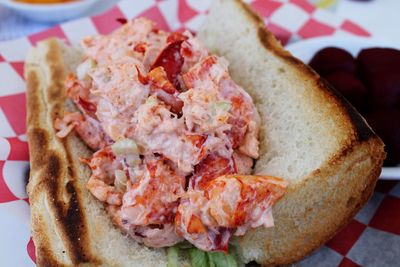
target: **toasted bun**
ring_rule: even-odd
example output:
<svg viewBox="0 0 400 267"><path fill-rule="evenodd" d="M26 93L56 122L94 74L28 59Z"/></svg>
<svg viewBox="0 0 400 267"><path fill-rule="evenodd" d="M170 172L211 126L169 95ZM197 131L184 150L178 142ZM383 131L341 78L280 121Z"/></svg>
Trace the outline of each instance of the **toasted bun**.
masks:
<svg viewBox="0 0 400 267"><path fill-rule="evenodd" d="M263 121L263 127L261 131L261 155L255 166L255 173L282 177L290 182L287 194L273 208L275 228L257 228L247 233L240 241L243 256L247 261L254 260L265 265L280 265L297 261L329 240L341 227L345 226L370 197L380 173L385 153L383 144L360 115L350 104L311 69L282 48L272 34L266 30L263 21L249 7L238 0L219 0L214 3L204 25L198 35L211 51L228 59L230 72L234 80L246 89L254 99Z"/></svg>
<svg viewBox="0 0 400 267"><path fill-rule="evenodd" d="M254 260L269 265L290 263L299 259L333 236L338 229L346 224L371 195L385 155L382 142L371 130L359 114L344 100L326 85L317 74L286 52L264 28L261 20L239 1L218 1L213 7L207 20L199 35L213 51L226 57L231 63L230 68L233 79L243 86L254 98L263 120L261 156L256 165L255 172L282 177L290 182L288 194L274 206L275 228L259 228L249 232L240 240L243 256L247 261ZM90 175L90 170L79 162L79 157L89 157L91 152L73 133L64 139L56 138L53 121L75 107L66 100L63 82L67 73L73 71L80 60L80 52L55 39L50 39L40 43L30 51L25 65L28 111L27 119L31 166L30 180L28 186L31 208L33 237L36 247L38 266L165 266L167 261L164 249L151 249L137 243L122 233L112 223L102 204L86 190L85 184Z"/></svg>

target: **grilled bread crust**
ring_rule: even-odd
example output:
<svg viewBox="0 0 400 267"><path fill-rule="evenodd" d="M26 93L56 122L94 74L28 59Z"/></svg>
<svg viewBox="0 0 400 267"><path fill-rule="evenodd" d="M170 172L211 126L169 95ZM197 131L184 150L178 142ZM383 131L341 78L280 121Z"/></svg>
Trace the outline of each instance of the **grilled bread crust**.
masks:
<svg viewBox="0 0 400 267"><path fill-rule="evenodd" d="M354 108L313 71L287 52L264 27L262 20L240 1L232 0L221 0L215 3L205 24L199 34L211 50L231 61L230 69L233 79L245 88L253 96L263 121L261 155L255 166L255 173L281 176L290 182L287 194L273 208L276 227L253 229L240 239L243 258L247 261L254 260L265 265L280 265L297 261L324 243L346 224L370 197L379 174L385 154L382 143ZM150 249L133 241L113 225L103 205L86 190L85 184L90 175L90 170L79 162L79 157L90 157L91 152L74 133L63 139L55 137L54 120L76 109L66 98L63 81L68 72L73 72L80 60L80 52L54 38L39 43L30 52L25 63L25 75L27 82L27 121L31 168L30 178L27 190L30 198L33 238L36 248L38 266L166 266L167 261L164 249ZM304 152L299 157L304 166L290 165L294 158L287 156L287 148L276 145L291 140L276 135L282 124L298 117L304 121L304 128L315 127L314 142L322 141L320 150L305 142L310 152L321 151L317 158ZM294 97L287 100L294 106L288 112L280 114L270 100L279 91ZM254 72L243 71L243 67L259 74L275 69L280 74L271 80L263 77L255 79ZM274 164L276 157L284 157L288 165ZM284 79L292 86L280 88L278 83ZM302 132L300 139L309 140L311 133ZM231 51L232 49L243 46L242 41L248 49ZM252 61L248 61L249 51L254 52ZM296 135L300 129L287 129ZM227 35L227 30L234 32ZM183 258L181 264L186 264Z"/></svg>

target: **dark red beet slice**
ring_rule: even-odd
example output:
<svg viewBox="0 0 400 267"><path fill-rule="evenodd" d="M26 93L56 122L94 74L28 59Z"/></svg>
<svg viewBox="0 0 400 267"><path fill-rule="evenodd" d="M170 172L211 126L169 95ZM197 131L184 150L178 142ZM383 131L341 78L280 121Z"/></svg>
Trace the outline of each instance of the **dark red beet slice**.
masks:
<svg viewBox="0 0 400 267"><path fill-rule="evenodd" d="M385 149L387 153L387 157L384 163L385 166L394 166L399 164L400 162L400 111L393 109L389 109L387 110L380 110L374 111L366 115L366 119L372 128L378 135L382 139L386 146Z"/></svg>
<svg viewBox="0 0 400 267"><path fill-rule="evenodd" d="M385 71L387 70L376 71L369 76L366 84L371 96L371 106L373 109L390 108L398 108L400 111L400 69L394 69Z"/></svg>
<svg viewBox="0 0 400 267"><path fill-rule="evenodd" d="M328 75L325 77L327 81L345 97L357 110L364 112L368 108L367 99L367 91L361 81L351 74L344 72L337 72Z"/></svg>
<svg viewBox="0 0 400 267"><path fill-rule="evenodd" d="M361 51L357 58L357 64L359 76L366 86L371 96L371 104L373 109L384 108L400 108L400 50L388 48L369 48Z"/></svg>
<svg viewBox="0 0 400 267"><path fill-rule="evenodd" d="M351 54L345 50L340 48L332 47L329 47L322 49L316 53L310 62L309 65L315 70L323 77L329 74L336 72L342 72L355 73L356 69L356 64L355 60Z"/></svg>
<svg viewBox="0 0 400 267"><path fill-rule="evenodd" d="M370 48L366 49L363 49L358 55L356 60L357 64L358 71L362 78L364 79L376 72L390 70L395 69L399 69L400 61L400 50L393 49L389 48Z"/></svg>

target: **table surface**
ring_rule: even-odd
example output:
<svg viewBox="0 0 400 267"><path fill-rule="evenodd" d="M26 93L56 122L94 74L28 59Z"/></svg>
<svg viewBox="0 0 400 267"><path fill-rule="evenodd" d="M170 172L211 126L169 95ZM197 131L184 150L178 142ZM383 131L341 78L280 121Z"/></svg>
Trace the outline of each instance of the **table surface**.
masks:
<svg viewBox="0 0 400 267"><path fill-rule="evenodd" d="M400 8L400 0L372 0L368 2L352 0L340 0L336 9L335 12L341 16L352 19L352 20L367 29L374 37L389 40L395 44L400 46L400 32L399 28L400 22L400 18L399 14Z"/></svg>

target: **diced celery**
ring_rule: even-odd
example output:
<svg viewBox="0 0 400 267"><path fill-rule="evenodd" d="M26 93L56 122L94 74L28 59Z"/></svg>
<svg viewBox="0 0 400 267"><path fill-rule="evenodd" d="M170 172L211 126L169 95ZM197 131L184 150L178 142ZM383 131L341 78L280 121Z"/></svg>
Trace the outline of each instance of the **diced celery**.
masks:
<svg viewBox="0 0 400 267"><path fill-rule="evenodd" d="M139 153L138 148L135 142L131 139L125 138L126 139L121 139L116 141L115 143L111 145L112 150L115 155L122 155L133 154L131 153L137 154Z"/></svg>
<svg viewBox="0 0 400 267"><path fill-rule="evenodd" d="M82 80L86 80L89 79L88 72L95 67L96 67L96 61L91 58L88 58L77 67L77 75L78 79Z"/></svg>

